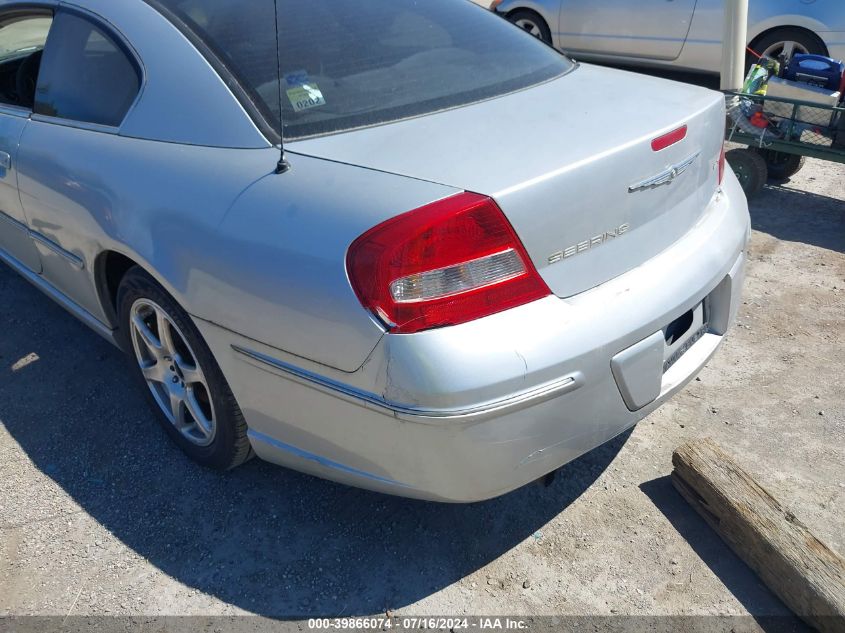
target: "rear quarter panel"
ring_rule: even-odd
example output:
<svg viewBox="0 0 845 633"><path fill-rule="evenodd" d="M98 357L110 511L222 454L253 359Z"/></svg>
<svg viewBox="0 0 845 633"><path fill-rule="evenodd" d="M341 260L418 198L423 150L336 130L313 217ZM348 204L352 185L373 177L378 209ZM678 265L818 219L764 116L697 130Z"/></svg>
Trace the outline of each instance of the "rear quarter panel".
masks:
<svg viewBox="0 0 845 633"><path fill-rule="evenodd" d="M385 331L361 306L348 281L345 261L348 247L359 235L388 218L458 192L454 188L290 153L291 172L263 177L241 195L219 225L216 235L219 242L202 270L196 271L195 280L206 291L191 298L199 315L214 315L212 320L242 334L289 353L349 372L360 368Z"/></svg>
<svg viewBox="0 0 845 633"><path fill-rule="evenodd" d="M111 317L96 283L100 253L119 251L142 266L191 314L288 353L348 372L360 367L384 332L361 306L346 278L345 259L347 247L363 231L394 215L454 193L455 189L308 157L291 155L292 170L282 176L272 173L279 156L276 149L244 150L190 146L135 139L35 121L25 130L19 162L21 196L37 230L85 262L83 271L73 271L61 259L50 263L53 279L78 303L104 322Z"/></svg>

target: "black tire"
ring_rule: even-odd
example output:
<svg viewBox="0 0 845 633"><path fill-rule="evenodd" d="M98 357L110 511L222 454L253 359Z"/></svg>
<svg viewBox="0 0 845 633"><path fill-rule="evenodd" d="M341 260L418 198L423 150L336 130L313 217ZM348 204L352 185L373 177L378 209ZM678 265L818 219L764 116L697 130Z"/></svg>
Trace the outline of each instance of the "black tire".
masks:
<svg viewBox="0 0 845 633"><path fill-rule="evenodd" d="M551 46L552 44L552 38L550 28L544 19L537 13L531 10L525 9L520 9L512 12L507 15L509 21L519 26L528 32L532 32L527 27L528 23L536 27L535 36Z"/></svg>
<svg viewBox="0 0 845 633"><path fill-rule="evenodd" d="M784 27L775 29L757 38L750 46L752 50L761 55L771 47L781 42L795 42L804 50L809 54L828 55L828 50L824 43L818 36L811 32L800 28L792 27ZM749 55L748 60L748 66L756 62L756 57Z"/></svg>
<svg viewBox="0 0 845 633"><path fill-rule="evenodd" d="M786 181L799 172L804 166L807 159L803 156L771 150L755 148L750 148L762 156L766 163L769 179L776 181Z"/></svg>
<svg viewBox="0 0 845 633"><path fill-rule="evenodd" d="M762 190L768 178L768 171L766 162L760 154L750 149L734 149L726 152L726 160L736 175L747 197L752 198Z"/></svg>
<svg viewBox="0 0 845 633"><path fill-rule="evenodd" d="M212 353L189 316L165 290L141 268L136 266L127 271L120 284L117 295L117 309L120 322L120 334L124 347L128 352L132 371L137 377L156 415L170 438L194 461L206 467L218 470L227 470L242 464L253 456L247 433L247 427L241 411ZM201 370L208 387L207 398L211 403L215 429L213 439L208 445L200 446L188 440L166 416L142 373L133 344L130 317L132 307L140 300L150 301L163 309L189 347L195 363Z"/></svg>

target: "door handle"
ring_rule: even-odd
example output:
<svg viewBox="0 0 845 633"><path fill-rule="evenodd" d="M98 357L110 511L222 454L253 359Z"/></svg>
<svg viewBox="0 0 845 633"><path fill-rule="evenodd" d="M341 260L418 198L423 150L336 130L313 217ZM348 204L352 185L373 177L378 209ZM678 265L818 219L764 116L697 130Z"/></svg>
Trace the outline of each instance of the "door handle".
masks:
<svg viewBox="0 0 845 633"><path fill-rule="evenodd" d="M4 151L0 151L0 169L8 170L11 169L12 163L12 159L10 154Z"/></svg>

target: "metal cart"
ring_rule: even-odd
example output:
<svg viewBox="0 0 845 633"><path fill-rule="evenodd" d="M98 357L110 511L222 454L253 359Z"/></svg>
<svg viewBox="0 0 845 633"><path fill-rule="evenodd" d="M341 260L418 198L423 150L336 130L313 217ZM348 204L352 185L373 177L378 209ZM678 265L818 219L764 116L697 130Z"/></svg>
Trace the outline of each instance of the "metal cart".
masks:
<svg viewBox="0 0 845 633"><path fill-rule="evenodd" d="M747 196L751 197L758 194L768 180L787 180L803 167L806 157L810 157L845 164L845 108L795 100L734 92L726 92L729 116L726 137L727 141L749 146L744 149L735 149L728 152L726 158L736 174Z"/></svg>

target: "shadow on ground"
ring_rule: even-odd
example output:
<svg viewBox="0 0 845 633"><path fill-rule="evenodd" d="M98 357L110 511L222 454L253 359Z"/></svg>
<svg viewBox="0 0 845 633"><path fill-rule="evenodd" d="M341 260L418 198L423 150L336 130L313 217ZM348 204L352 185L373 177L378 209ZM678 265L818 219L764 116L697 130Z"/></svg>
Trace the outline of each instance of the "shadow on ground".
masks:
<svg viewBox="0 0 845 633"><path fill-rule="evenodd" d="M798 242L840 252L845 252L845 201L790 188L786 185L770 183L760 194L749 202L753 228L784 241Z"/></svg>
<svg viewBox="0 0 845 633"><path fill-rule="evenodd" d="M5 326L0 337L0 419L27 457L90 515L134 551L182 583L249 611L276 617L367 614L407 606L479 569L533 534L580 496L611 462L625 442L627 434L567 466L551 487L529 486L497 500L466 507L408 501L344 487L256 461L225 475L203 470L185 459L159 428L135 382L129 378L123 356L6 268L0 265L0 320ZM10 366L32 352L39 359L13 373Z"/></svg>
<svg viewBox="0 0 845 633"><path fill-rule="evenodd" d="M808 632L813 630L796 617L765 585L756 575L720 538L673 487L669 475L640 484L640 488L690 546L696 554L750 614L766 613L771 615L753 617L766 633ZM777 610L772 613L773 606Z"/></svg>

